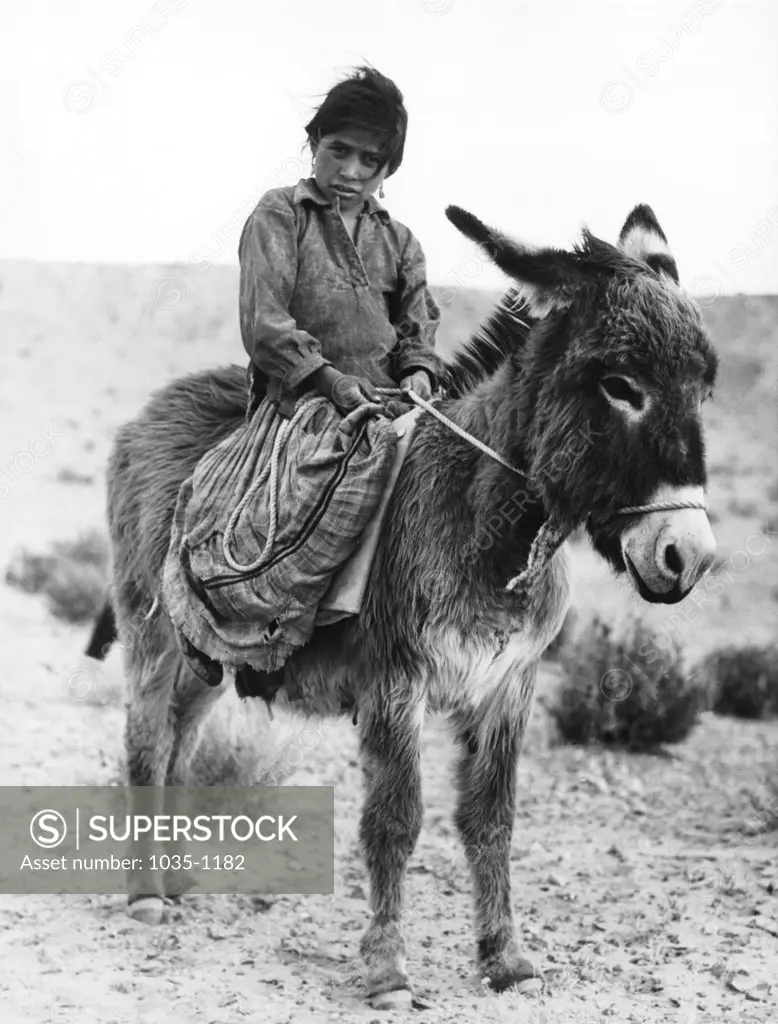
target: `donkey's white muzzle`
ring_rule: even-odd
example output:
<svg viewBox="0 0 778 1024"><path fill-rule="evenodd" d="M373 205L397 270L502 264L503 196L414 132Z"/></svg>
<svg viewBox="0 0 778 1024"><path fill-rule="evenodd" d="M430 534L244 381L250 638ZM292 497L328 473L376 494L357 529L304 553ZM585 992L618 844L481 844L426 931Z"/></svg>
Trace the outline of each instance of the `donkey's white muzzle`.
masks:
<svg viewBox="0 0 778 1024"><path fill-rule="evenodd" d="M622 534L621 548L628 574L642 597L649 601L673 603L684 598L712 565L716 544L707 515L703 509L681 509L644 513L636 523ZM663 486L650 498L650 503L671 503L677 501L703 501L704 497L702 487L673 487Z"/></svg>

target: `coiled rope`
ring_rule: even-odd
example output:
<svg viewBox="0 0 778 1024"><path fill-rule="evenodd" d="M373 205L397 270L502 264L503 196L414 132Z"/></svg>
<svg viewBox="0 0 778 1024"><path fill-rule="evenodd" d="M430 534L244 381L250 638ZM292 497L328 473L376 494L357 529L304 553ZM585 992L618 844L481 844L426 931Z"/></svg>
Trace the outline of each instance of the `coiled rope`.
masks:
<svg viewBox="0 0 778 1024"><path fill-rule="evenodd" d="M307 403L302 403L291 419L284 420L278 428L274 441L270 459L259 476L249 487L229 518L222 540L222 550L225 560L232 570L239 573L255 572L272 556L278 524L278 467L281 451L289 433L303 415L307 413ZM269 508L269 521L268 534L259 557L253 562L242 564L235 559L229 549L230 544L241 513L270 475Z"/></svg>

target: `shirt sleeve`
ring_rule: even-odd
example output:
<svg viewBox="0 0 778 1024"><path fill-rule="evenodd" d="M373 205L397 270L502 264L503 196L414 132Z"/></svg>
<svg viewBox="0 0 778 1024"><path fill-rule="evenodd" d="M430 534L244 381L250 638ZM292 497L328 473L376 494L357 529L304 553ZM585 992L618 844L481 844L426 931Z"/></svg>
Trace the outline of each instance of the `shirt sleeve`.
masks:
<svg viewBox="0 0 778 1024"><path fill-rule="evenodd" d="M293 211L260 202L245 224L239 243L240 278L239 295L240 326L244 346L253 364L269 378L277 380L285 388L296 388L305 378L329 362L323 358L319 342L307 332L299 329L289 309L297 273L297 227Z"/></svg>
<svg viewBox="0 0 778 1024"><path fill-rule="evenodd" d="M418 240L409 232L409 237L402 254L399 278L398 310L394 324L397 337L397 343L392 353L392 376L398 382L403 377L417 370L427 370L434 387L446 379L445 364L434 350L435 337L440 321L440 311L431 294L426 280L426 260Z"/></svg>

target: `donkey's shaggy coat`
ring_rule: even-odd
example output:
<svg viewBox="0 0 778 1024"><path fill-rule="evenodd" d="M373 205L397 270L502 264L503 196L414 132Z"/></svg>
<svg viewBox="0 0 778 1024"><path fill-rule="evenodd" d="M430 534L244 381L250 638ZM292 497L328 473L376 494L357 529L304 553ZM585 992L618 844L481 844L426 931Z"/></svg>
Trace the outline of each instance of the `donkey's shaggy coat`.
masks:
<svg viewBox="0 0 778 1024"><path fill-rule="evenodd" d="M377 1005L409 1005L410 994L401 924L404 873L421 828L420 733L425 710L447 711L460 746L456 824L472 868L479 967L497 990L527 981L535 970L520 954L512 914L509 863L516 797L516 768L540 655L560 629L568 604L567 556L561 547L516 594L504 585L525 566L537 531L550 525L560 539L583 523L596 550L648 600L680 601L711 563L714 548L704 511L616 515L620 508L676 498L698 500L706 478L699 405L712 387L717 366L694 303L681 292L666 240L649 208L636 207L625 224L618 249L587 234L578 249L530 251L454 207L449 218L518 282L451 368L450 397L440 407L443 413L524 471L521 477L491 459L432 417L421 415L390 506L361 616L317 631L310 643L288 662L280 702L310 714L357 713L366 791L360 833L370 877L372 920L360 948L370 968L367 993ZM144 620L157 594L178 489L202 455L242 422L246 400L244 371L235 367L184 377L156 394L137 418L120 431L109 463L108 498L118 633L125 642L131 692L126 731L129 779L133 786L184 784L203 714L224 689L201 684L183 664L164 612Z"/></svg>

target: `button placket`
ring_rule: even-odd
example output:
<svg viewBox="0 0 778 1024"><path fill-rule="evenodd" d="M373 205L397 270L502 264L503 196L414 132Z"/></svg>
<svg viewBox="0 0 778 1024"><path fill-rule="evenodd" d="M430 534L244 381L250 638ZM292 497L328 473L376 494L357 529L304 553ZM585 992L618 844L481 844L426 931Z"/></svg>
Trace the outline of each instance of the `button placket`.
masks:
<svg viewBox="0 0 778 1024"><path fill-rule="evenodd" d="M353 240L346 226L339 208L333 208L333 213L339 224L339 229L344 239L346 246L346 254L349 266L359 279L359 283L369 286L369 280L366 269ZM360 224L360 233L364 228L364 224Z"/></svg>

